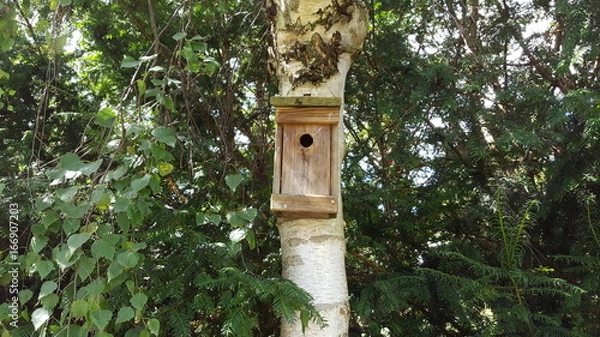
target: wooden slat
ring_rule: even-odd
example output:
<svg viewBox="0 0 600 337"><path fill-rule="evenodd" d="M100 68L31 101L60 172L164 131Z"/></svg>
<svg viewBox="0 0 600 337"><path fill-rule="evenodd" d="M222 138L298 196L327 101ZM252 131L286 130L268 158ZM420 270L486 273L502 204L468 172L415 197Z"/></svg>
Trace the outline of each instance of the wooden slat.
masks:
<svg viewBox="0 0 600 337"><path fill-rule="evenodd" d="M303 195L281 194L271 194L271 211L284 214L287 213L293 213L299 215L303 213L310 214L327 214L331 216L337 215L338 205L336 197L320 195Z"/></svg>
<svg viewBox="0 0 600 337"><path fill-rule="evenodd" d="M297 124L295 125L283 125L282 143L281 173L280 177L281 181L280 189L282 194L295 194L302 195L306 194L325 195L330 195L331 153L331 131L332 127L328 125ZM303 135L308 135L312 137L313 143L308 147L302 146L300 140Z"/></svg>
<svg viewBox="0 0 600 337"><path fill-rule="evenodd" d="M276 111L276 122L279 124L339 124L340 111L339 107L304 107L300 108L294 107L278 107Z"/></svg>
<svg viewBox="0 0 600 337"><path fill-rule="evenodd" d="M279 96L269 98L272 105L277 107L280 106L338 106L338 108L341 104L341 97L327 97L305 96L287 96L283 97Z"/></svg>
<svg viewBox="0 0 600 337"><path fill-rule="evenodd" d="M336 126L333 126L331 132L330 149L331 153L330 162L329 169L330 167L330 195L338 197L339 196L341 197L340 193L341 181L341 166L344 148L343 137L343 130Z"/></svg>
<svg viewBox="0 0 600 337"><path fill-rule="evenodd" d="M274 167L273 190L274 193L281 193L281 171L282 165L281 161L282 157L283 143L282 138L283 134L282 125L276 125L275 146Z"/></svg>

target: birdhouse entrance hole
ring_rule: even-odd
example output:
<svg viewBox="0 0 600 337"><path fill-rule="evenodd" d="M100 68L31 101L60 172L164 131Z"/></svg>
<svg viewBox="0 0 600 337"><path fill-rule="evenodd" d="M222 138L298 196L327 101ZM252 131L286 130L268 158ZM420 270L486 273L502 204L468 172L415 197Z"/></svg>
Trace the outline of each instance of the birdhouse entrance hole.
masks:
<svg viewBox="0 0 600 337"><path fill-rule="evenodd" d="M310 147L313 143L313 137L309 134L303 134L300 138L300 144L305 148L306 148Z"/></svg>

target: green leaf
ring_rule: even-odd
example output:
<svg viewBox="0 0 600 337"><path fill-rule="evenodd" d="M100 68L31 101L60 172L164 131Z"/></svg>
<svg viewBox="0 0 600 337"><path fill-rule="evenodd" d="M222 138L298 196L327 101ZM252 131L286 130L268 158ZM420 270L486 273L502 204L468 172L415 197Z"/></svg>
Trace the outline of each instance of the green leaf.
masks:
<svg viewBox="0 0 600 337"><path fill-rule="evenodd" d="M169 174L173 171L174 167L171 163L161 162L160 164L159 162L158 169L159 175L164 176L168 175Z"/></svg>
<svg viewBox="0 0 600 337"><path fill-rule="evenodd" d="M153 88L145 91L145 96L149 97L153 97L159 95L161 92L160 88Z"/></svg>
<svg viewBox="0 0 600 337"><path fill-rule="evenodd" d="M0 69L0 80L3 79L10 79L10 74L5 71L2 69Z"/></svg>
<svg viewBox="0 0 600 337"><path fill-rule="evenodd" d="M63 246L63 247L59 248L55 248L55 253L54 258L55 262L59 265L60 269L63 270L73 265L73 264L77 262L79 256L80 256L81 252L78 253L80 253L76 258L72 259L74 255L68 248Z"/></svg>
<svg viewBox="0 0 600 337"><path fill-rule="evenodd" d="M187 33L185 32L179 32L175 34L172 37L173 39L177 41L182 39L186 37Z"/></svg>
<svg viewBox="0 0 600 337"><path fill-rule="evenodd" d="M226 185L229 186L232 191L235 191L236 189L239 185L244 179L245 178L241 175L227 175L225 178Z"/></svg>
<svg viewBox="0 0 600 337"><path fill-rule="evenodd" d="M207 216L208 222L215 224L219 224L222 220L220 215L216 214L212 214L214 215L209 215Z"/></svg>
<svg viewBox="0 0 600 337"><path fill-rule="evenodd" d="M147 244L144 242L137 243L129 241L123 245L124 247L125 248L130 250L134 252L136 252L147 247Z"/></svg>
<svg viewBox="0 0 600 337"><path fill-rule="evenodd" d="M147 326L149 331L157 337L160 329L160 322L156 319L153 318L153 319L148 320Z"/></svg>
<svg viewBox="0 0 600 337"><path fill-rule="evenodd" d="M29 301L33 296L33 291L29 289L23 289L18 292L18 294L19 300L21 305L23 305Z"/></svg>
<svg viewBox="0 0 600 337"><path fill-rule="evenodd" d="M148 299L148 297L143 293L136 293L130 300L130 301L134 308L138 309L142 309L143 307L146 303Z"/></svg>
<svg viewBox="0 0 600 337"><path fill-rule="evenodd" d="M238 228L244 226L246 223L247 222L236 213L238 212L228 212L226 216L227 221L234 227Z"/></svg>
<svg viewBox="0 0 600 337"><path fill-rule="evenodd" d="M127 215L128 214L124 212L120 212L117 216L117 224L124 234L128 233L131 227L131 222Z"/></svg>
<svg viewBox="0 0 600 337"><path fill-rule="evenodd" d="M146 84L142 79L136 81L136 84L138 91L139 94L142 95L145 93L146 89L147 89Z"/></svg>
<svg viewBox="0 0 600 337"><path fill-rule="evenodd" d="M96 334L95 333L94 337L114 337L114 335L106 332L100 332Z"/></svg>
<svg viewBox="0 0 600 337"><path fill-rule="evenodd" d="M172 129L167 127L162 126L156 128L152 130L151 134L155 137L156 137L158 141L162 142L169 146L174 147L176 144L177 139L175 133Z"/></svg>
<svg viewBox="0 0 600 337"><path fill-rule="evenodd" d="M112 312L108 310L95 310L90 313L90 318L93 323L101 330L104 330L110 321L112 317Z"/></svg>
<svg viewBox="0 0 600 337"><path fill-rule="evenodd" d="M170 153L166 150L164 145L163 144L159 144L148 142L148 143L150 147L150 151L152 152L152 156L157 160L162 160L168 157L172 157ZM140 148L141 150L141 145Z"/></svg>
<svg viewBox="0 0 600 337"><path fill-rule="evenodd" d="M107 192L105 188L103 187L98 187L93 190L90 198L90 202L95 205L102 210L104 210L110 205L111 201L111 194Z"/></svg>
<svg viewBox="0 0 600 337"><path fill-rule="evenodd" d="M77 273L81 281L83 281L87 279L94 272L96 264L97 259L90 257L83 257L79 259L77 266Z"/></svg>
<svg viewBox="0 0 600 337"><path fill-rule="evenodd" d="M59 298L57 294L51 293L53 294L50 294L41 299L40 302L44 308L51 309L52 309L58 304L59 300Z"/></svg>
<svg viewBox="0 0 600 337"><path fill-rule="evenodd" d="M243 240L246 236L246 232L244 229L238 228L233 230L229 233L229 239L234 243L238 243Z"/></svg>
<svg viewBox="0 0 600 337"><path fill-rule="evenodd" d="M191 43L187 43L181 51L181 53L188 63L188 65L190 64L194 64L199 69L198 62L199 59L197 54L193 49Z"/></svg>
<svg viewBox="0 0 600 337"><path fill-rule="evenodd" d="M150 180L150 175L147 174L143 176L143 177L135 179L131 182L131 186L135 192L139 192L142 189L147 186Z"/></svg>
<svg viewBox="0 0 600 337"><path fill-rule="evenodd" d="M98 226L97 222L92 222L80 227L79 228L79 232L82 233L86 233L90 235L91 235L95 234L99 226Z"/></svg>
<svg viewBox="0 0 600 337"><path fill-rule="evenodd" d="M0 80L3 79L10 79L10 74L1 69L0 70Z"/></svg>
<svg viewBox="0 0 600 337"><path fill-rule="evenodd" d="M58 171L52 174L47 174L50 179L57 180L63 177L66 177L70 179L78 177L80 173L81 174L90 175L98 170L101 165L103 161L102 159L89 163L85 163L81 161L79 157L73 153L68 153L60 157L60 168L68 171L66 172Z"/></svg>
<svg viewBox="0 0 600 337"><path fill-rule="evenodd" d="M68 201L73 199L73 197L77 194L78 188L77 186L72 186L70 187L57 189L56 193L59 199L64 201Z"/></svg>
<svg viewBox="0 0 600 337"><path fill-rule="evenodd" d="M113 208L114 212L118 213L126 211L130 203L130 199L123 197L118 197L115 201Z"/></svg>
<svg viewBox="0 0 600 337"><path fill-rule="evenodd" d="M73 234L68 238L67 242L67 246L68 246L72 254L86 242L90 239L90 235L88 234Z"/></svg>
<svg viewBox="0 0 600 337"><path fill-rule="evenodd" d="M58 184L61 183L67 173L68 173L70 179L78 177L77 176L77 172L73 171L70 171L58 168L59 169L55 169L47 170L45 173L48 178L52 180L52 181L49 186L53 186Z"/></svg>
<svg viewBox="0 0 600 337"><path fill-rule="evenodd" d="M219 62L218 62L214 59L210 57L206 57L205 60L206 61L205 66L205 73L210 76L211 76L216 72L218 71L221 66Z"/></svg>
<svg viewBox="0 0 600 337"><path fill-rule="evenodd" d="M90 323L86 322L86 324L82 326L75 324L69 324L66 329L61 327L60 333L56 335L53 335L53 337L88 337L93 335L95 337L101 336L102 332L93 331L95 333L91 333L90 329L95 330Z"/></svg>
<svg viewBox="0 0 600 337"><path fill-rule="evenodd" d="M35 267L35 263L41 261L41 256L38 254L31 251L25 255L25 262L26 268L30 269L30 273L36 272Z"/></svg>
<svg viewBox="0 0 600 337"><path fill-rule="evenodd" d="M160 194L162 191L161 180L159 177L155 176L154 175L152 180L151 178L150 185L153 194ZM141 204L140 202L140 209L144 208L149 210L149 203L146 203L147 206L148 204L148 207L142 207ZM150 213L149 211L146 215Z"/></svg>
<svg viewBox="0 0 600 337"><path fill-rule="evenodd" d="M82 203L77 205L72 202L57 201L57 205L64 214L69 218L82 218L87 212L90 207L89 203Z"/></svg>
<svg viewBox="0 0 600 337"><path fill-rule="evenodd" d="M94 173L97 172L101 165L103 161L104 160L100 159L90 163L86 163L81 170L81 172L85 175L89 176Z"/></svg>
<svg viewBox="0 0 600 337"><path fill-rule="evenodd" d="M36 308L31 315L31 321L33 325L35 330L39 330L40 327L50 318L52 311L48 309L44 308Z"/></svg>
<svg viewBox="0 0 600 337"><path fill-rule="evenodd" d="M117 255L117 262L123 266L124 267L128 268L132 268L136 266L138 264L139 260L139 256L137 253L128 251L126 252L122 252Z"/></svg>
<svg viewBox="0 0 600 337"><path fill-rule="evenodd" d="M159 102L162 103L164 107L165 106L168 110L173 111L175 110L175 105L173 99L170 97L165 97L163 101Z"/></svg>
<svg viewBox="0 0 600 337"><path fill-rule="evenodd" d="M191 49L197 52L203 53L207 51L208 47L208 45L206 42L198 41L197 40L195 41L190 42Z"/></svg>
<svg viewBox="0 0 600 337"><path fill-rule="evenodd" d="M31 232L32 232L34 236L36 236L40 237L46 235L46 227L41 223L33 223L31 227Z"/></svg>
<svg viewBox="0 0 600 337"><path fill-rule="evenodd" d="M106 289L106 285L104 281L104 279L98 279L96 280L80 289L81 290L77 293L79 298L87 296L94 297L101 295L105 290Z"/></svg>
<svg viewBox="0 0 600 337"><path fill-rule="evenodd" d="M6 186L6 184L2 183L0 183L0 197L1 197Z"/></svg>
<svg viewBox="0 0 600 337"><path fill-rule="evenodd" d="M237 212L238 215L245 220L249 222L253 221L255 218L257 214L257 209L253 208L247 208L247 209L240 211Z"/></svg>
<svg viewBox="0 0 600 337"><path fill-rule="evenodd" d="M57 51L63 49L67 42L67 36L65 35L60 35L56 37L55 37L52 42L52 47Z"/></svg>
<svg viewBox="0 0 600 337"><path fill-rule="evenodd" d="M40 299L54 292L58 287L57 283L53 281L47 281L42 284L40 292L38 296L38 299Z"/></svg>
<svg viewBox="0 0 600 337"><path fill-rule="evenodd" d="M136 288L135 282L132 280L127 280L125 283L126 286L128 290L132 293L133 293Z"/></svg>
<svg viewBox="0 0 600 337"><path fill-rule="evenodd" d="M142 213L139 208L135 205L131 203L128 207L127 211L127 215L131 223L134 227L142 223L144 217Z"/></svg>
<svg viewBox="0 0 600 337"><path fill-rule="evenodd" d="M131 307L127 306L125 307L121 307L118 313L117 318L115 323L117 324L128 321L134 318L135 314L134 310Z"/></svg>
<svg viewBox="0 0 600 337"><path fill-rule="evenodd" d="M309 321L311 316L309 311L305 310L301 310L300 313L300 318L302 330L302 333L305 333L305 330L308 325Z"/></svg>
<svg viewBox="0 0 600 337"><path fill-rule="evenodd" d="M15 40L11 38L0 38L0 50L5 51L7 51L12 48L15 42Z"/></svg>
<svg viewBox="0 0 600 337"><path fill-rule="evenodd" d="M206 223L206 218L204 214L200 212L197 212L196 215L196 225L202 225Z"/></svg>
<svg viewBox="0 0 600 337"><path fill-rule="evenodd" d="M254 249L256 246L256 242L254 230L248 228L247 230L246 228L246 240L248 243L250 249Z"/></svg>
<svg viewBox="0 0 600 337"><path fill-rule="evenodd" d="M44 214L41 219L42 223L46 229L61 217L56 213L54 212L48 212Z"/></svg>
<svg viewBox="0 0 600 337"><path fill-rule="evenodd" d="M140 139L140 144L138 147L138 151L142 151L147 154L149 149L151 149L153 143L150 141L146 139L142 139L141 141Z"/></svg>
<svg viewBox="0 0 600 337"><path fill-rule="evenodd" d="M90 336L90 332L88 328L84 326L80 326L75 324L69 324L65 326L61 326L60 329L55 332L53 331L52 337L86 337ZM94 333L94 337L100 336L100 333ZM55 325L51 327L51 330L54 330L57 326Z"/></svg>
<svg viewBox="0 0 600 337"><path fill-rule="evenodd" d="M61 157L59 161L60 167L66 170L77 171L81 169L84 165L83 163L77 155L73 153L70 152L65 154Z"/></svg>
<svg viewBox="0 0 600 337"><path fill-rule="evenodd" d="M139 65L141 62L132 58L132 57L125 55L121 63L121 68L133 68L139 66Z"/></svg>
<svg viewBox="0 0 600 337"><path fill-rule="evenodd" d="M43 279L51 272L55 269L55 267L52 261L46 260L41 260L36 262L35 262L33 266L34 267L34 271L37 271L41 279Z"/></svg>
<svg viewBox="0 0 600 337"><path fill-rule="evenodd" d="M123 274L124 268L124 267L114 260L110 265L107 271L107 275L108 279L109 282L115 279Z"/></svg>
<svg viewBox="0 0 600 337"><path fill-rule="evenodd" d="M107 172L106 179L108 181L113 181L118 180L126 173L127 173L128 168L125 166L124 165L117 167L115 170L111 170Z"/></svg>
<svg viewBox="0 0 600 337"><path fill-rule="evenodd" d="M94 120L95 124L99 125L103 127L108 128L112 126L117 116L116 112L111 108L109 106L98 111L96 115Z"/></svg>
<svg viewBox="0 0 600 337"><path fill-rule="evenodd" d="M38 211L43 211L49 207L53 204L53 200L51 196L47 195L44 195L44 196L36 198L35 205L35 209Z"/></svg>
<svg viewBox="0 0 600 337"><path fill-rule="evenodd" d="M159 86L166 85L167 83L167 81L163 79L150 79L151 83L158 87Z"/></svg>
<svg viewBox="0 0 600 337"><path fill-rule="evenodd" d="M78 319L80 318L84 318L87 314L89 310L90 305L87 301L83 299L78 299L80 300L76 300L71 303L71 313L73 317Z"/></svg>
<svg viewBox="0 0 600 337"><path fill-rule="evenodd" d="M81 227L80 224L81 219L77 218L69 218L64 220L63 219L62 228L66 235L70 235L75 232Z"/></svg>
<svg viewBox="0 0 600 337"><path fill-rule="evenodd" d="M115 253L115 243L110 241L106 239L99 239L92 244L91 249L92 256L97 259L101 258L105 258L108 260L112 261Z"/></svg>
<svg viewBox="0 0 600 337"><path fill-rule="evenodd" d="M63 6L67 6L71 5L72 0L60 0L60 5Z"/></svg>
<svg viewBox="0 0 600 337"><path fill-rule="evenodd" d="M33 236L30 242L30 247L33 252L38 253L46 246L48 242L48 238L44 236L38 235L40 236Z"/></svg>

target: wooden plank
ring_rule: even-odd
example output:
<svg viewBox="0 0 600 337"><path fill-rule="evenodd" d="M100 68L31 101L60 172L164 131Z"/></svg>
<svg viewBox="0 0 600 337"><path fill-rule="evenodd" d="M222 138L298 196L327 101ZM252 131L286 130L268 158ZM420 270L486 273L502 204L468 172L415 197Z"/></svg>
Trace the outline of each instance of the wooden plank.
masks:
<svg viewBox="0 0 600 337"><path fill-rule="evenodd" d="M341 97L333 97L299 96L287 96L283 97L279 96L275 96L270 98L270 103L274 106L322 106L341 106Z"/></svg>
<svg viewBox="0 0 600 337"><path fill-rule="evenodd" d="M330 195L342 198L341 197L340 191L341 183L341 166L344 148L343 137L343 129L336 126L332 126L330 145L331 158L330 159Z"/></svg>
<svg viewBox="0 0 600 337"><path fill-rule="evenodd" d="M340 107L303 107L299 108L295 107L278 107L276 110L276 123L281 124L336 124L340 123L339 117L340 117Z"/></svg>
<svg viewBox="0 0 600 337"><path fill-rule="evenodd" d="M274 167L273 190L274 193L280 193L281 185L281 171L282 165L281 161L282 157L282 145L283 147L282 137L283 133L281 125L276 125L275 146Z"/></svg>
<svg viewBox="0 0 600 337"><path fill-rule="evenodd" d="M336 197L320 195L303 195L281 194L271 194L271 211L284 214L286 213L295 214L295 218L304 213L309 214L327 214L331 216L337 214L338 206L337 199Z"/></svg>
<svg viewBox="0 0 600 337"><path fill-rule="evenodd" d="M331 194L330 186L331 170L331 132L332 126L326 125L294 124L294 125L282 125L282 140L281 179L280 192L286 194L306 194L327 195ZM303 137L310 139L310 143L307 147L302 141Z"/></svg>

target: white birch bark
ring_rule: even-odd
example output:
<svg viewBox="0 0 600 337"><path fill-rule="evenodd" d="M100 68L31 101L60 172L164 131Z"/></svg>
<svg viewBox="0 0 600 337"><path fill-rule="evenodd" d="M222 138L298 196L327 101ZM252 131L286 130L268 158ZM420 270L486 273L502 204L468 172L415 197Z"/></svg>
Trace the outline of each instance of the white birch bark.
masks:
<svg viewBox="0 0 600 337"><path fill-rule="evenodd" d="M273 23L274 43L272 55L278 78L280 96L296 96L339 97L343 99L346 76L354 58L361 49L366 36L368 16L366 6L360 0L272 0L267 5L266 11ZM326 321L326 327L310 324L303 335L299 318L296 322L282 322L281 337L338 337L347 336L350 310L345 269L345 258L346 242L344 236L345 225L340 201L337 217L332 219L279 219L278 226L280 232L283 263L283 277L288 278L313 296L314 304ZM338 175L336 181L340 181L341 169L341 155L333 161ZM343 127L339 131L339 153L343 153ZM343 118L343 110L340 114L340 126Z"/></svg>

